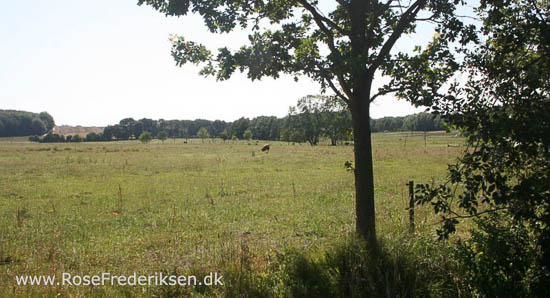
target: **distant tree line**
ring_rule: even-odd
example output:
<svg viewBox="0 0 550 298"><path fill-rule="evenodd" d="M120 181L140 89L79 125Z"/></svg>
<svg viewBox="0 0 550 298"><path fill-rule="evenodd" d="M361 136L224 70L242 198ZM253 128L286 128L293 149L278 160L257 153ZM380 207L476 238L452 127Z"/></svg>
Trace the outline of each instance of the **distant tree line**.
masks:
<svg viewBox="0 0 550 298"><path fill-rule="evenodd" d="M378 119L371 119L371 132L380 132L413 131L437 131L446 130L447 128L440 116L429 113L420 113L401 117L386 117Z"/></svg>
<svg viewBox="0 0 550 298"><path fill-rule="evenodd" d="M60 135L50 133L41 138L33 135L29 140L41 142L63 142L131 140L139 138L145 132L150 133L152 138L164 140L168 138L201 138L203 141L208 138L220 138L224 140L248 140L252 139L308 143L312 145L317 145L321 138L328 138L333 145L351 140L351 116L344 103L333 97L325 96L306 96L298 101L296 106L290 107L288 115L282 118L278 118L274 116L261 116L250 119L243 117L232 122L217 120L213 121L201 119L193 120L154 120L145 118L138 120L131 118L122 119L118 124L106 126L103 133L89 133L85 138L77 135L64 137ZM432 131L445 129L443 122L439 117L428 113L421 113L404 117L387 117L379 119L371 119L372 132L419 131Z"/></svg>
<svg viewBox="0 0 550 298"><path fill-rule="evenodd" d="M0 110L0 137L24 136L35 135L42 135L51 130L52 130L55 125L53 117L46 112L36 113L22 111L8 110Z"/></svg>
<svg viewBox="0 0 550 298"><path fill-rule="evenodd" d="M215 137L219 136L221 132L228 128L230 124L224 121L218 120L213 121L201 119L193 120L154 120L145 118L138 120L131 118L126 118L121 120L118 124L107 126L104 130L102 136L103 140L124 140L137 139L144 132L150 132L153 138L158 138L161 133L169 138L193 138L198 136L197 133L203 127L208 130L211 136Z"/></svg>

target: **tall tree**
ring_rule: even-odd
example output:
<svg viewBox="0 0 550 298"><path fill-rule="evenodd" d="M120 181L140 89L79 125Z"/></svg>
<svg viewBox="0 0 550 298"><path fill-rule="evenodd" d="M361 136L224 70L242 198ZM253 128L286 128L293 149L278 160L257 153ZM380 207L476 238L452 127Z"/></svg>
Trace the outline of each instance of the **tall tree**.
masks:
<svg viewBox="0 0 550 298"><path fill-rule="evenodd" d="M7 110L0 110L0 137L14 136L18 136L41 135L51 130L55 125L53 118L46 112L38 114L23 111Z"/></svg>
<svg viewBox="0 0 550 298"><path fill-rule="evenodd" d="M349 106L352 117L355 152L356 231L366 238L372 247L376 247L374 187L370 119L370 103L379 96L395 91L394 87L372 90L375 75L380 69L389 75L401 73L397 71L388 71L395 62L390 54L396 42L403 34L412 33L418 21L447 22L451 19L457 0L414 0L406 2L398 0L337 0L333 2L323 1L324 9L320 9L318 0L297 0L291 1L269 0L223 0L217 1L183 0L138 0L138 5L147 4L168 16L179 16L191 13L200 14L209 30L214 33L228 33L237 27L248 28L253 31L249 37L250 43L235 51L224 47L213 53L203 45L177 36L172 37L172 55L179 66L188 63L203 64L201 75L212 75L221 80L229 79L235 70L248 71L248 77L253 80L268 76L276 79L282 74L294 75L296 79L300 76L307 76L320 83L322 91L329 89ZM272 24L269 29L260 28L265 24Z"/></svg>
<svg viewBox="0 0 550 298"><path fill-rule="evenodd" d="M31 124L29 128L29 133L35 135L40 135L47 131L46 126L46 125L41 119L35 118L33 118Z"/></svg>
<svg viewBox="0 0 550 298"><path fill-rule="evenodd" d="M323 105L322 97L316 96L307 96L300 99L297 104L296 108L290 110L290 116L294 116L298 119L297 123L302 131L306 140L312 145L317 145L319 141L323 129L322 108L322 103Z"/></svg>
<svg viewBox="0 0 550 298"><path fill-rule="evenodd" d="M48 130L52 130L55 126L55 122L53 118L49 113L45 112L41 112L39 115L39 118L45 123L47 131Z"/></svg>
<svg viewBox="0 0 550 298"><path fill-rule="evenodd" d="M280 136L281 140L289 142L305 142L306 138L305 137L304 130L301 126L300 120L299 119L299 115L297 115L295 107L291 106L289 109L289 113L283 120Z"/></svg>
<svg viewBox="0 0 550 298"><path fill-rule="evenodd" d="M280 123L278 118L273 116L261 116L254 118L250 121L249 128L252 132L255 139L260 140L277 140L279 137L280 131Z"/></svg>
<svg viewBox="0 0 550 298"><path fill-rule="evenodd" d="M243 133L248 129L250 124L250 120L247 118L242 117L234 121L229 128L232 136L236 136L239 140L244 138Z"/></svg>
<svg viewBox="0 0 550 298"><path fill-rule="evenodd" d="M349 135L352 131L351 116L343 101L336 97L323 96L319 98L321 102L321 114L323 135L329 138L333 146L337 145L337 141L345 140L349 140Z"/></svg>

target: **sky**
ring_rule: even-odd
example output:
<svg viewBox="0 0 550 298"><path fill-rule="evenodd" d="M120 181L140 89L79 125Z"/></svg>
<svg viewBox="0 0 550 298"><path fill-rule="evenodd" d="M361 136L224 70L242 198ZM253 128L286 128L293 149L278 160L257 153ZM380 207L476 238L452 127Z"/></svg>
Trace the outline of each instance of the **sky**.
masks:
<svg viewBox="0 0 550 298"><path fill-rule="evenodd" d="M59 125L103 126L118 123L122 118L183 119L203 119L232 121L244 116L250 118L261 115L283 117L300 97L321 92L318 84L304 77L296 82L290 77L283 76L277 80L267 79L252 82L243 74L236 74L229 81L217 82L213 77L205 78L198 75L199 67L192 65L177 67L170 54L169 34L176 34L204 44L210 49L226 46L236 49L247 42L247 32L239 31L221 35L208 33L199 16L167 17L147 6L137 6L137 0L24 0L12 1L0 0L0 108L35 112L48 111ZM402 116L422 111L422 108L415 108L405 101L386 96L376 100L371 107L371 117ZM416 36L403 38L398 46L402 48L424 43L431 38L431 30L420 30ZM374 83L376 87L383 83L381 78Z"/></svg>

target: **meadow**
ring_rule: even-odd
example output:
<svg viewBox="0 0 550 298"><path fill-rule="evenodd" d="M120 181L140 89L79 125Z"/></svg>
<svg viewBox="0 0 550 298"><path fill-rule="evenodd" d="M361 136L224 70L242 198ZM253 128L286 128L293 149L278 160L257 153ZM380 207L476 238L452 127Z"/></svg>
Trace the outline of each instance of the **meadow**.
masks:
<svg viewBox="0 0 550 298"><path fill-rule="evenodd" d="M183 139L157 141L144 145L136 141L45 144L30 143L20 138L0 140L0 280L1 296L170 296L157 287L106 286L102 287L72 287L16 286L15 277L21 275L99 274L106 272L129 275L134 272L147 275L157 272L200 274L211 271L222 271L237 260L239 265L249 271L267 275L269 266L282 254L290 250L322 254L325 248L343 241L354 229L354 174L343 166L346 160L353 160L353 146L316 146L272 141L270 153L259 152L263 141L232 141L191 139L185 145ZM397 242L408 234L408 180L423 183L444 180L447 165L464 151L464 140L451 134L439 133L409 135L405 133L378 133L373 136L377 232L382 241ZM437 220L427 206L416 210L417 234L432 238ZM224 292L220 290L210 290L207 295ZM191 292L200 296L200 290Z"/></svg>

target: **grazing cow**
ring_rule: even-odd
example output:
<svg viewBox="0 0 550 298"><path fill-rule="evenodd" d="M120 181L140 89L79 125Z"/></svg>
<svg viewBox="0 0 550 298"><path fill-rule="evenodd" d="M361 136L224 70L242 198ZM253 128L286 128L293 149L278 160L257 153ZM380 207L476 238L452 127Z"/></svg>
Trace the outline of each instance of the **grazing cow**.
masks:
<svg viewBox="0 0 550 298"><path fill-rule="evenodd" d="M261 149L262 152L264 152L268 153L270 149L270 145L269 144L265 144Z"/></svg>

